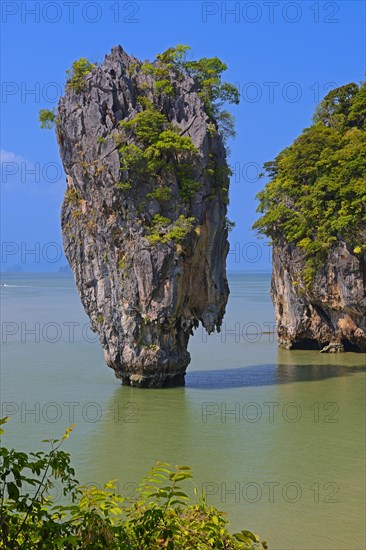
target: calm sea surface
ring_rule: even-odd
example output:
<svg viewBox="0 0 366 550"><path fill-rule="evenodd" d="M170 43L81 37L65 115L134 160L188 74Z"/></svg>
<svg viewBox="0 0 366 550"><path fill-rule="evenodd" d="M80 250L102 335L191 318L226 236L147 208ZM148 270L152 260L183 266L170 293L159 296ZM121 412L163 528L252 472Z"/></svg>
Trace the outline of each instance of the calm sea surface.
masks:
<svg viewBox="0 0 366 550"><path fill-rule="evenodd" d="M270 275L263 274L231 274L230 279L231 293L222 333L208 336L199 328L190 342L191 360L184 389L147 390L122 387L105 363L96 336L90 331L71 276L44 274L8 274L2 275L2 335L1 396L3 412L11 417L4 440L6 444L29 450L42 447L41 439L60 436L72 421L77 424L64 449L71 451L79 482L101 483L118 477L120 492L132 494L138 481L159 459L174 464L188 464L193 468L197 487L206 491L208 502L227 512L233 529L248 528L258 533L269 542L271 550L365 550L365 530L365 354L328 355L313 351L284 351L278 349L274 337L273 310L269 295Z"/></svg>

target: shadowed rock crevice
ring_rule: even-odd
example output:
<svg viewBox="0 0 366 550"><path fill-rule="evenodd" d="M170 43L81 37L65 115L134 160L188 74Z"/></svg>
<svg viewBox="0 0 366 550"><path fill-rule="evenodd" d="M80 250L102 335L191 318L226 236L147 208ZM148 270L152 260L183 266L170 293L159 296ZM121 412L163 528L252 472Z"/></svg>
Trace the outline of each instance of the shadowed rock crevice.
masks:
<svg viewBox="0 0 366 550"><path fill-rule="evenodd" d="M229 293L225 265L228 248L226 220L228 177L225 148L220 134L206 111L194 80L185 74L173 76L175 93L167 95L156 91L154 77L141 69L142 63L117 46L85 79L85 89L79 94L68 88L59 103L57 130L62 160L67 176L67 188L62 209L62 227L65 252L73 272L82 303L101 342L107 363L124 384L145 387L159 387L182 384L190 356L187 350L190 335L201 321L208 333L220 329ZM119 121L129 121L149 109L151 113L159 113L174 132L168 137L183 136L194 146L191 152L181 153L158 166L159 158L152 157L157 169L141 171L132 146L141 147L132 130L124 131ZM182 185L188 186L194 183L182 196Z"/></svg>

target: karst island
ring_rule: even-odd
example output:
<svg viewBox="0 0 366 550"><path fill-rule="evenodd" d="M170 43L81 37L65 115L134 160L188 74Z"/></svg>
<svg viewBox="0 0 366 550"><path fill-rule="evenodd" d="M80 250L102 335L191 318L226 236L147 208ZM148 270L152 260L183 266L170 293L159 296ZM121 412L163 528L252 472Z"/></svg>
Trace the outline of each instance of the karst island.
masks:
<svg viewBox="0 0 366 550"><path fill-rule="evenodd" d="M183 384L185 372L190 359L187 347L190 335L200 321L208 333L220 329L229 293L225 263L229 247L227 209L230 170L227 163L225 140L234 133L233 116L222 107L223 103L239 103L238 91L235 86L220 79L227 66L216 57L187 61L188 46L178 46L158 55L154 62L141 62L117 46L99 67L84 59L75 62L55 116L58 143L67 179L67 188L62 209L62 227L65 252L73 272L82 302L103 347L106 361L123 383L143 387L157 387ZM43 125L53 124L49 113L43 110Z"/></svg>
<svg viewBox="0 0 366 550"><path fill-rule="evenodd" d="M311 127L304 130L292 145L283 150L274 160L266 163L264 167L271 180L258 196L260 217L254 227L272 239L273 248L272 295L275 308L279 344L286 349L313 349L331 353L347 351L366 352L366 87L364 82L359 85L351 83L329 92L316 110Z"/></svg>

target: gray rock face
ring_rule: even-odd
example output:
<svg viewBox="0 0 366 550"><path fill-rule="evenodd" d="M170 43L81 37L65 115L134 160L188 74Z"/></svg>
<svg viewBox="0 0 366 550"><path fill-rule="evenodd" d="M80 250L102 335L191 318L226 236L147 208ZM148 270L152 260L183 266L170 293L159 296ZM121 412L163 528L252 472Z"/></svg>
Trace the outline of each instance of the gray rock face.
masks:
<svg viewBox="0 0 366 550"><path fill-rule="evenodd" d="M337 247L329 253L328 258L323 267L319 269L309 289L302 281L301 273L305 264L302 251L280 239L274 245L273 254L272 297L275 308L279 345L287 349L321 349L325 352L346 351L366 351L366 264L364 260L360 260L350 251L345 242L339 242ZM365 239L365 231L360 229L360 238Z"/></svg>
<svg viewBox="0 0 366 550"><path fill-rule="evenodd" d="M59 145L68 185L62 210L62 227L65 252L73 272L82 302L93 329L98 332L107 363L124 384L147 387L160 387L172 384L182 384L190 356L187 350L189 336L200 321L209 333L220 328L229 293L225 265L228 248L226 222L226 192L222 189L228 186L226 154L219 132L213 131L193 80L188 76L175 80L175 95L167 96L154 91L154 78L141 72L141 63L117 46L86 78L86 88L80 94L69 89L59 103L57 132ZM167 184L171 190L171 200L162 203L147 197L157 186L156 178L140 178L129 190L118 187L122 177L119 151L116 142L120 133L119 121L133 118L144 109L138 99L142 95L149 99L157 110L179 128L182 135L189 136L199 152L193 166L195 179L201 183L198 191L187 202L182 199L177 181L173 174ZM160 214L174 223L181 215L194 218L193 227L179 245L172 241L151 244L147 238L154 214ZM217 173L221 179L218 186Z"/></svg>

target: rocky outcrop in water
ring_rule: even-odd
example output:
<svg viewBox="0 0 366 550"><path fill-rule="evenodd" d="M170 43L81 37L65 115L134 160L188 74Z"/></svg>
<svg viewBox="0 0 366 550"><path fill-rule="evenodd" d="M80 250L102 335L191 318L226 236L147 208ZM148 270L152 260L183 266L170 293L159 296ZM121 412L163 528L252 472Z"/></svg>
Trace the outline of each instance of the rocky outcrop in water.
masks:
<svg viewBox="0 0 366 550"><path fill-rule="evenodd" d="M261 233L270 237L273 244L272 296L275 307L279 344L288 349L320 349L324 352L335 353L342 351L366 351L366 128L366 84L351 82L329 92L316 108L310 127L304 129L291 145L282 150L273 160L264 164L264 172L270 179L258 195L260 216L253 226Z"/></svg>
<svg viewBox="0 0 366 550"><path fill-rule="evenodd" d="M69 87L59 104L57 119L58 142L67 178L67 189L62 209L62 227L65 252L73 272L82 302L94 330L98 332L107 363L123 383L143 387L159 387L172 384L182 384L190 358L187 347L192 330L201 322L208 333L220 328L229 292L226 276L225 263L228 250L226 219L228 178L225 149L219 132L208 116L194 80L186 75L171 73L170 78L175 92L165 94L157 88L154 75L141 70L141 62L125 53L121 47L115 47L100 66L94 68L85 78L85 88L79 93ZM170 160L159 175L130 169L126 183L126 165L121 157L121 121L132 120L147 107L165 116L168 124L173 124L176 135L189 137L197 151L189 157ZM138 167L138 151L132 148L139 145L130 133L124 146L130 155L128 161ZM185 171L188 163L190 171L190 180L196 183L182 197L182 185L188 185ZM151 152L151 161L157 160Z"/></svg>
<svg viewBox="0 0 366 550"><path fill-rule="evenodd" d="M353 254L345 242L341 242L329 253L327 261L317 272L311 285L305 285L302 275L305 267L304 253L297 247L289 244L283 239L278 239L273 248L273 270L271 292L275 308L279 344L286 349L321 349L325 352L332 353L342 351L366 351L366 262ZM360 240L365 243L366 231L360 229Z"/></svg>

